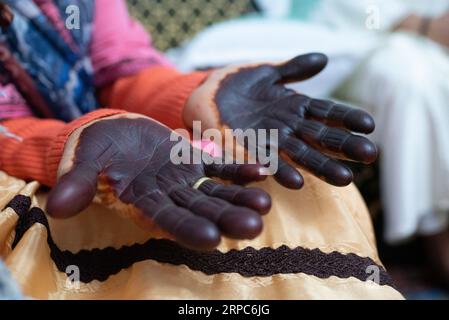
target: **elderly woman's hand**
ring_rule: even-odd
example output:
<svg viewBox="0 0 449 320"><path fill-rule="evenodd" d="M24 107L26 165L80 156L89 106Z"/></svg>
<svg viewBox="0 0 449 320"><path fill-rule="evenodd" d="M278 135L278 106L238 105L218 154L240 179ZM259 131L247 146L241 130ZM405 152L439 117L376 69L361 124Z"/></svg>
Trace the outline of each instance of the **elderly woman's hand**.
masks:
<svg viewBox="0 0 449 320"><path fill-rule="evenodd" d="M329 101L313 99L298 93L285 87L286 83L309 79L323 70L327 63L327 58L322 54L315 53L296 57L288 62L279 65L263 64L233 67L229 67L212 72L203 85L192 94L187 104L183 117L188 126L195 120L201 121L203 129L219 128L267 130L278 129L279 141L259 141L257 146L266 145L265 151L269 149L268 145L276 144L280 156L278 169L275 177L280 184L293 189L300 189L303 184L303 178L293 166L300 166L333 185L342 186L348 185L353 180L352 171L335 159L341 159L367 163L371 163L377 158L377 150L374 144L364 137L352 134L352 132L367 134L372 132L375 127L373 119L366 112Z"/></svg>
<svg viewBox="0 0 449 320"><path fill-rule="evenodd" d="M173 152L180 143L190 146L189 142L175 134L171 130L157 122L142 116L100 120L72 134L66 146L60 167L65 172L50 193L47 204L47 214L57 218L67 218L75 215L90 205L96 195L103 199L109 199L133 207L140 221L155 223L182 244L190 248L202 250L214 249L220 242L221 235L237 239L251 239L259 235L262 229L261 215L269 211L271 204L270 196L262 190L258 189L220 183L204 177L216 177L241 183L252 181L263 180L265 169L258 165L237 165L205 164L203 159L200 164L178 163ZM192 148L188 148L189 152L194 152ZM179 141L172 141L173 136Z"/></svg>

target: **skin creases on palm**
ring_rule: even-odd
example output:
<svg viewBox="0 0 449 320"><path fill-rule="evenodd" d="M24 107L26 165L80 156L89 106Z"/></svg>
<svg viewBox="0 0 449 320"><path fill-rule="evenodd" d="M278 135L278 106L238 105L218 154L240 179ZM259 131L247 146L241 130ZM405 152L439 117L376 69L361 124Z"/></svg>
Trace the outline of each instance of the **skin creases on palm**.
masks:
<svg viewBox="0 0 449 320"><path fill-rule="evenodd" d="M217 107L221 123L232 129L278 129L278 141L257 142L258 145L275 144L281 156L279 160L279 168L275 176L278 182L289 188L298 189L303 186L303 178L294 167L298 165L331 184L338 186L348 185L353 179L352 172L336 159L372 163L377 157L377 150L375 145L365 137L352 134L354 132L365 134L371 133L375 127L373 119L366 112L328 101L308 98L284 86L288 83L305 80L319 73L327 65L327 58L322 53L299 56L284 64L278 65L267 64L243 67L231 72L221 79L214 97L213 105Z"/></svg>
<svg viewBox="0 0 449 320"><path fill-rule="evenodd" d="M213 180L207 180L197 189L192 186L203 177L215 177L240 183L264 180L264 170L260 165L176 164L170 159L171 149L179 142L170 140L171 130L147 118L132 119L122 118L100 121L84 129L81 134L76 148L74 165L68 173L61 177L50 193L47 205L48 214L57 218L65 218L75 215L89 206L98 191L97 185L106 183L108 187L100 190L109 190L120 203L133 206L142 218L153 222L182 244L193 249L206 250L215 248L219 243L222 235L237 239L251 239L259 235L262 229L261 215L267 213L271 206L271 200L268 194L259 189L219 183Z"/></svg>

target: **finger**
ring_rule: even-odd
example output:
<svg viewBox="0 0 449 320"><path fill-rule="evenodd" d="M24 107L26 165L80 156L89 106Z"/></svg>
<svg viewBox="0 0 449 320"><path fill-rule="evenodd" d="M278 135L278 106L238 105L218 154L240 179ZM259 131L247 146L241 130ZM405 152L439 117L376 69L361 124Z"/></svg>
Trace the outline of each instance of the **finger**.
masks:
<svg viewBox="0 0 449 320"><path fill-rule="evenodd" d="M223 234L231 238L238 239L253 239L261 233L263 227L263 223L260 214L253 210L243 207L235 206L224 200L208 196L201 192L192 188L178 188L170 193L171 199L178 205L192 212L213 222L220 230Z"/></svg>
<svg viewBox="0 0 449 320"><path fill-rule="evenodd" d="M304 179L297 169L292 166L281 158L279 158L278 161L279 164L278 169L274 177L276 181L285 187L291 189L298 190L302 188L304 184Z"/></svg>
<svg viewBox="0 0 449 320"><path fill-rule="evenodd" d="M333 185L340 186L347 186L352 182L353 178L352 172L347 167L315 150L300 140L292 137L287 139L282 148L282 151L300 166L306 169L316 176Z"/></svg>
<svg viewBox="0 0 449 320"><path fill-rule="evenodd" d="M278 66L277 68L282 78L282 82L285 83L301 81L308 79L316 75L322 71L326 66L328 62L328 59L326 55L319 53L309 53L311 54L300 55L289 61L285 63Z"/></svg>
<svg viewBox="0 0 449 320"><path fill-rule="evenodd" d="M49 215L55 218L68 218L76 215L87 208L91 203L95 196L97 188L98 170L93 166L86 164L78 164L69 172L60 178L58 182L50 192L47 201L46 210Z"/></svg>
<svg viewBox="0 0 449 320"><path fill-rule="evenodd" d="M375 130L375 123L372 117L367 112L332 102L333 101L319 100L311 100L307 110L307 115L316 120L323 120L330 125L339 127L343 127L354 132L369 134Z"/></svg>
<svg viewBox="0 0 449 320"><path fill-rule="evenodd" d="M236 183L243 184L255 181L262 181L266 179L269 174L269 170L266 168L258 164L248 164L244 165L232 164L216 164L214 163L209 165L205 165L205 172L207 176L220 178L224 180L231 180Z"/></svg>
<svg viewBox="0 0 449 320"><path fill-rule="evenodd" d="M271 198L267 192L257 188L246 188L235 185L224 185L212 180L207 180L200 185L199 190L207 195L214 197L219 198L236 205L250 208L258 212L263 215L268 213L271 208Z"/></svg>
<svg viewBox="0 0 449 320"><path fill-rule="evenodd" d="M298 137L310 145L318 148L328 153L336 155L342 159L356 161L368 164L373 163L377 158L377 148L371 141L366 138L352 134L348 131L335 128L330 128L320 122L314 121L303 121L297 133Z"/></svg>
<svg viewBox="0 0 449 320"><path fill-rule="evenodd" d="M143 211L145 216L153 221L160 227L174 237L178 243L190 249L206 251L215 249L219 245L221 238L220 232L214 223L205 218L195 215L187 209L176 206L168 196L164 195L160 193L154 194L139 199L134 205Z"/></svg>

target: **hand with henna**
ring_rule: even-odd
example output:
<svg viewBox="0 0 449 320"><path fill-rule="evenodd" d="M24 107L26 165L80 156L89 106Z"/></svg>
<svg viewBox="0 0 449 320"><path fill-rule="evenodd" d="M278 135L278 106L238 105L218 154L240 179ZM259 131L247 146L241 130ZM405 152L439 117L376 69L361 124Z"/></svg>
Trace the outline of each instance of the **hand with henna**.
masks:
<svg viewBox="0 0 449 320"><path fill-rule="evenodd" d="M88 207L96 195L103 199L112 198L119 203L133 207L142 221L154 223L177 240L181 244L192 249L205 250L214 249L219 243L222 235L236 239L252 239L259 235L262 229L261 215L266 214L271 206L271 199L263 190L222 183L204 177L215 177L240 183L263 180L265 168L258 165L174 164L170 157L172 149L179 141L170 141L171 130L157 122L145 117L136 116L101 120L90 125L71 135L65 149L61 166L65 172L50 193L47 204L47 213L56 218L67 218L75 215Z"/></svg>
<svg viewBox="0 0 449 320"><path fill-rule="evenodd" d="M276 143L280 155L278 172L274 175L277 181L288 188L297 189L303 187L303 178L294 166L298 166L331 184L338 186L346 186L352 182L353 176L349 168L338 161L340 159L360 162L368 164L374 162L377 157L377 150L374 144L366 138L352 133L368 134L374 131L375 125L371 116L365 112L329 101L313 99L287 88L285 84L309 79L323 70L327 63L327 58L324 54L313 53L296 57L290 61L278 65L266 64L230 67L213 71L206 80L191 96L184 111L184 121L189 127L195 120L202 122L202 129L216 128L227 129L278 129L279 139ZM266 144L273 143L267 140Z"/></svg>

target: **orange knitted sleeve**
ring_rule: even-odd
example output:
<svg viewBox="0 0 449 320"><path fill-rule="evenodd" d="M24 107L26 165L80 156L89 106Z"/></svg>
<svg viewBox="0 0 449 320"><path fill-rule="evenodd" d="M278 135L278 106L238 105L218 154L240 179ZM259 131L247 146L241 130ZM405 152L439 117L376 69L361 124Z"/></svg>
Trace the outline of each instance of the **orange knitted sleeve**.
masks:
<svg viewBox="0 0 449 320"><path fill-rule="evenodd" d="M0 133L0 169L13 176L27 180L36 180L46 185L51 186L55 185L58 167L64 150L65 143L71 133L80 127L92 121L128 111L145 115L161 122L173 129L183 128L185 127L182 117L182 111L187 100L191 94L207 77L207 73L197 72L184 75L171 68L165 67L155 67L146 69L135 75L120 79L101 91L100 94L103 105L119 106L124 110L106 109L100 109L84 116L68 124L57 120L30 118L24 118L5 121L0 124L6 132Z"/></svg>
<svg viewBox="0 0 449 320"><path fill-rule="evenodd" d="M186 128L182 116L182 112L185 105L192 92L204 81L208 74L205 72L195 72L187 74L183 74L170 67L160 67L158 66L145 69L135 75L120 79L107 87L103 88L100 93L100 100L103 105L113 106L117 106L130 112L142 114L152 118L164 124L173 129Z"/></svg>
<svg viewBox="0 0 449 320"><path fill-rule="evenodd" d="M0 169L10 175L26 180L35 180L47 186L53 186L56 182L58 166L63 154L66 141L72 132L78 128L92 121L126 112L124 111L111 109L100 109L84 116L70 123L66 123L58 120L31 118L23 118L5 121L0 124Z"/></svg>

